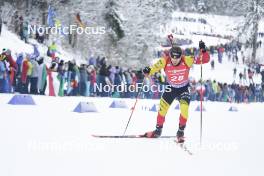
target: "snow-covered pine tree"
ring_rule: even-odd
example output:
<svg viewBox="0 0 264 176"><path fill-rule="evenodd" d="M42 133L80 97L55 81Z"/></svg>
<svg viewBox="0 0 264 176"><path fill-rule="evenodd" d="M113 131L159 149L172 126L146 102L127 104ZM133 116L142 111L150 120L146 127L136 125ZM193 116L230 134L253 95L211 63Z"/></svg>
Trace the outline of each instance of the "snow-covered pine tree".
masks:
<svg viewBox="0 0 264 176"><path fill-rule="evenodd" d="M263 18L264 14L264 0L246 0L242 1L238 1L234 6L234 8L241 7L239 8L243 10L247 13L244 13L244 17L245 17L242 23L243 24L240 24L238 37L245 37L250 45L252 46L252 52L250 60L252 63L258 62L256 57L257 47L258 36L259 24L260 20Z"/></svg>
<svg viewBox="0 0 264 176"><path fill-rule="evenodd" d="M110 0L106 3L106 7L105 20L107 21L109 28L114 32L111 34L114 34L113 38L117 41L124 37L125 33L122 26L122 21L116 9L117 4L114 0Z"/></svg>

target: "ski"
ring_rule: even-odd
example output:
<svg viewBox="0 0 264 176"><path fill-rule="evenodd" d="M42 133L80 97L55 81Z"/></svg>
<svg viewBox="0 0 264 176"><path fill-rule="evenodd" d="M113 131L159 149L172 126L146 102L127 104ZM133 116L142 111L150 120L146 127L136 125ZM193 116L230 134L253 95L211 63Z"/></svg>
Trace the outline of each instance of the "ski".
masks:
<svg viewBox="0 0 264 176"><path fill-rule="evenodd" d="M184 143L180 143L176 140L173 141L178 145L176 146L178 146L183 149L183 152L184 150L187 154L192 155L193 155L193 154Z"/></svg>
<svg viewBox="0 0 264 176"><path fill-rule="evenodd" d="M92 135L93 137L98 138L144 138L155 139L159 139L157 138L150 138L144 135ZM158 138L175 138L175 136L161 136Z"/></svg>
<svg viewBox="0 0 264 176"><path fill-rule="evenodd" d="M150 138L145 135L92 135L92 137L99 138L139 138L152 139L167 138L176 138L176 136L161 136L158 138ZM193 154L184 143L180 143L176 140L173 141L178 145L176 146L178 146L186 152L187 154L192 155L193 155Z"/></svg>

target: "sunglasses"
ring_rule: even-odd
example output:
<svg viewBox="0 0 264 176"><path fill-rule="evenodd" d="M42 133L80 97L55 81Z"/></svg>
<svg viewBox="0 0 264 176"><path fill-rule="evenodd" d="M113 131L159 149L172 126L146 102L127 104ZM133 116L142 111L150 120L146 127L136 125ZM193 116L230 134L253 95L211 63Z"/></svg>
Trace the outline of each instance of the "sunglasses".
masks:
<svg viewBox="0 0 264 176"><path fill-rule="evenodd" d="M181 56L178 57L174 56L175 57L171 57L171 59L176 60L181 59Z"/></svg>

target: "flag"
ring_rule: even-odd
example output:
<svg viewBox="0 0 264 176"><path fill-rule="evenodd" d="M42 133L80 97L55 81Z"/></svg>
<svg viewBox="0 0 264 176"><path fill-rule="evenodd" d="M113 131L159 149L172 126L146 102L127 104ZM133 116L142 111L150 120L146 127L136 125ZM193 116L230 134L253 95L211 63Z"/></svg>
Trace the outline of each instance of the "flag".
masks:
<svg viewBox="0 0 264 176"><path fill-rule="evenodd" d="M85 28L85 26L81 20L80 15L78 12L76 15L76 20L79 26L83 28Z"/></svg>
<svg viewBox="0 0 264 176"><path fill-rule="evenodd" d="M55 25L55 20L54 19L56 15L54 11L51 6L49 6L48 11L47 23L49 27L54 27Z"/></svg>
<svg viewBox="0 0 264 176"><path fill-rule="evenodd" d="M55 19L55 26L58 30L60 33L61 34L65 36L66 36L67 32L66 30L64 34L63 28L64 30L64 27L59 19Z"/></svg>
<svg viewBox="0 0 264 176"><path fill-rule="evenodd" d="M57 19L55 19L55 27L60 28L62 27L61 21Z"/></svg>

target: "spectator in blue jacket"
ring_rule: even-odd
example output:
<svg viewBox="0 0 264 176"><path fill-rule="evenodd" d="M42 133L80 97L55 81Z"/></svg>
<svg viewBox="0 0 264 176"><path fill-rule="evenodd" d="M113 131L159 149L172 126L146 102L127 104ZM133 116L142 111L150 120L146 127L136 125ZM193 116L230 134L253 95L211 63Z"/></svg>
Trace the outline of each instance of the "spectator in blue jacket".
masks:
<svg viewBox="0 0 264 176"><path fill-rule="evenodd" d="M4 55L0 55L0 93L4 93L5 91L5 84L7 75L6 70L7 72L5 61L5 57Z"/></svg>

